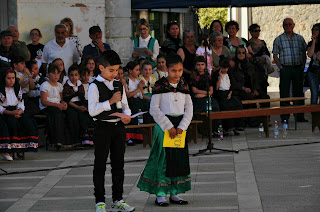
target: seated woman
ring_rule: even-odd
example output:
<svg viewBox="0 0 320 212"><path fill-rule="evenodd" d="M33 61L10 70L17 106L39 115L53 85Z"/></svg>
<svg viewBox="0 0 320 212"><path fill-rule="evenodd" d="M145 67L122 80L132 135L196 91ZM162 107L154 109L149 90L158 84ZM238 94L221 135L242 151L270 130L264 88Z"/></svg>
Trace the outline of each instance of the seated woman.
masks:
<svg viewBox="0 0 320 212"><path fill-rule="evenodd" d="M245 46L241 45L237 47L236 54L234 59L235 67L231 69L229 76L231 81L231 90L233 91L233 95L240 100L264 99L271 98L262 92L258 92L259 87L258 80L256 80L256 76L254 66L250 63L246 57L246 51ZM250 118L249 125L253 127L258 124L256 118ZM255 108L257 106L254 104L247 105L243 105L243 108L247 109L251 108Z"/></svg>
<svg viewBox="0 0 320 212"><path fill-rule="evenodd" d="M212 99L213 91L213 86L212 82L211 77L209 74L207 79L207 74L205 73L206 63L205 58L202 56L197 56L195 59L195 71L192 75L190 79L190 85L192 93L193 108L194 112L206 112L208 108L206 107L212 108L212 111L219 111L219 106L217 101L213 98ZM213 133L215 134L221 122L220 120L214 120L213 123ZM200 116L198 119L196 114L194 118L200 120L201 118ZM208 103L208 92L210 101L209 106ZM209 92L207 91L209 88Z"/></svg>
<svg viewBox="0 0 320 212"><path fill-rule="evenodd" d="M220 108L221 111L225 111L240 110L243 108L241 103L238 99L233 96L233 93L231 89L231 84L229 76L227 72L228 72L229 68L229 60L222 55L220 58L219 71L214 73L213 77L214 85L215 83L215 88L217 91L217 98ZM237 131L236 129L242 126L241 125L240 119L223 119L222 121L224 130L227 131L232 128L235 135L240 135Z"/></svg>
<svg viewBox="0 0 320 212"><path fill-rule="evenodd" d="M1 77L0 86L0 117L1 121L0 125L1 127L0 132L2 133L0 136L0 151L5 153L4 157L8 160L12 160L13 153L16 152L19 159L24 160L24 152L29 151L37 151L39 134L35 121L24 114L25 107L24 105L24 101L22 98L22 92L21 88L19 84L16 80L16 72L12 69L8 69L2 73Z"/></svg>

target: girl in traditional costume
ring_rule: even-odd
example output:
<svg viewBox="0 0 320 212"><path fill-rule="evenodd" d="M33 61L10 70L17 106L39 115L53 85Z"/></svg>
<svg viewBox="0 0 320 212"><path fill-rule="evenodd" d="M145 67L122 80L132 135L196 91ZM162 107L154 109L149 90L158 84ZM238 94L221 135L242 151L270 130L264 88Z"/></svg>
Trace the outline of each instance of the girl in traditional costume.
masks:
<svg viewBox="0 0 320 212"><path fill-rule="evenodd" d="M150 113L153 117L156 123L153 134L153 143L148 161L137 186L142 190L156 195L155 204L159 206L168 206L169 204L166 200L167 194L170 194L170 203L184 205L189 203L176 195L186 192L191 189L191 180L188 147L188 143L186 140L184 148L171 148L163 147L164 133L167 129L171 138L173 138L187 129L191 121L193 113L193 107L188 86L182 77L183 67L182 61L179 55L175 54L167 57L168 76L162 78L155 83L152 94L150 109Z"/></svg>
<svg viewBox="0 0 320 212"><path fill-rule="evenodd" d="M22 91L19 83L16 83L16 72L12 69L8 69L3 73L0 84L0 121L1 131L0 142L0 152L4 152L4 157L8 160L12 160L13 153L16 152L19 159L24 160L24 152L29 151L37 151L39 134L36 125L35 121L24 114L25 107L24 102L22 98Z"/></svg>

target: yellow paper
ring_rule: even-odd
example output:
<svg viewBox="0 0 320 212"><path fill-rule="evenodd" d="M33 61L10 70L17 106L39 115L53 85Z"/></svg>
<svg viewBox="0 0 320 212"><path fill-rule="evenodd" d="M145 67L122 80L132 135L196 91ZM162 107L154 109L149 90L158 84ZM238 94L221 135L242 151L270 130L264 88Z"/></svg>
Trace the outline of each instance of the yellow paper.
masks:
<svg viewBox="0 0 320 212"><path fill-rule="evenodd" d="M183 131L182 134L178 134L174 139L171 139L169 135L169 131L167 130L166 130L164 135L163 146L163 147L178 148L183 148L185 147L186 131Z"/></svg>

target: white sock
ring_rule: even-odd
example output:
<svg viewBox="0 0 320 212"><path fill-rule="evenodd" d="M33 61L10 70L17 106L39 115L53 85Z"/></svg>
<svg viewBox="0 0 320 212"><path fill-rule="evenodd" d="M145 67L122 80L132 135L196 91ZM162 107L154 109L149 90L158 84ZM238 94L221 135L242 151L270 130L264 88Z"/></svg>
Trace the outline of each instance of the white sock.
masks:
<svg viewBox="0 0 320 212"><path fill-rule="evenodd" d="M157 196L157 201L158 203L165 202L166 202L166 201L165 197L159 196Z"/></svg>
<svg viewBox="0 0 320 212"><path fill-rule="evenodd" d="M183 200L183 199L176 195L170 195L170 198L175 201L178 201Z"/></svg>

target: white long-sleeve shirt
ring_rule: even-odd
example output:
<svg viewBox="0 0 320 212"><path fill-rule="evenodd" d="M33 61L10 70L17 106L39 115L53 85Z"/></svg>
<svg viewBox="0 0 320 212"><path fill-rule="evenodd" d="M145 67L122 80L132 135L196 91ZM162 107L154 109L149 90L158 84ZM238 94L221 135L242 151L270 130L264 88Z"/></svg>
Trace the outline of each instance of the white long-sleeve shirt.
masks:
<svg viewBox="0 0 320 212"><path fill-rule="evenodd" d="M95 83L91 83L89 87L88 94L88 108L89 114L93 117L97 115L98 115L104 111L108 111L112 110L110 105L109 100L107 100L103 102L99 102L99 91L97 86ZM131 115L131 111L128 105L127 97L125 92L123 92L122 97L121 101L122 105L122 113L123 113L127 115ZM114 80L110 81L109 81L105 79L99 75L96 79L97 81L102 82L111 90L114 90L113 84ZM114 119L112 120L106 120L104 121L112 122L116 122L120 120L121 119ZM93 120L98 120L96 119L95 119ZM123 90L124 91L125 87Z"/></svg>
<svg viewBox="0 0 320 212"><path fill-rule="evenodd" d="M19 101L17 98L14 91L14 88L7 88L6 86L5 90L6 94L6 101L4 102L0 102L0 114L4 114L2 113L7 109L4 107L12 106L16 106L16 110L21 109L24 111L25 110L24 101L25 100Z"/></svg>
<svg viewBox="0 0 320 212"><path fill-rule="evenodd" d="M169 130L174 127L170 120L164 115L183 115L183 118L177 127L185 131L188 127L192 119L193 115L193 104L190 95L178 92L175 93L171 92L168 93L156 94L152 95L150 106L150 113L153 117L156 123L160 126L163 131ZM173 84L169 83L174 87L177 88L177 84Z"/></svg>

